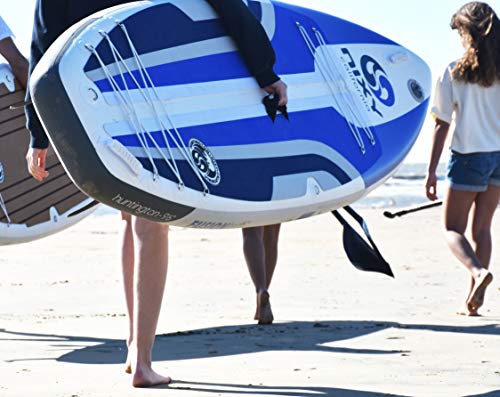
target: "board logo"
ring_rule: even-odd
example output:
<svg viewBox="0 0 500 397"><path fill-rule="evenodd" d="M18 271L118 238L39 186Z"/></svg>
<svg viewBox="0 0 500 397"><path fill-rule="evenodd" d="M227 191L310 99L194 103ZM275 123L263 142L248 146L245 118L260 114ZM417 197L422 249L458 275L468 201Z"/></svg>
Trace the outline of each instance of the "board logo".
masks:
<svg viewBox="0 0 500 397"><path fill-rule="evenodd" d="M342 55L342 59L345 68L354 86L367 110L375 113L381 117L383 117L382 109L380 104L390 107L395 104L395 94L392 86L385 71L375 59L367 55L362 55L358 63L348 48L341 48Z"/></svg>
<svg viewBox="0 0 500 397"><path fill-rule="evenodd" d="M221 179L221 175L215 158L208 148L200 141L194 138L189 141L189 150L192 158L195 164L205 179L211 184L215 186L220 184Z"/></svg>
<svg viewBox="0 0 500 397"><path fill-rule="evenodd" d="M370 89L377 99L386 106L391 108L395 103L395 99L394 90L390 82L389 82L387 74L377 61L368 55L363 55L360 61L363 74L370 87Z"/></svg>
<svg viewBox="0 0 500 397"><path fill-rule="evenodd" d="M4 168L1 162L0 163L0 184L4 182L5 177L5 173Z"/></svg>

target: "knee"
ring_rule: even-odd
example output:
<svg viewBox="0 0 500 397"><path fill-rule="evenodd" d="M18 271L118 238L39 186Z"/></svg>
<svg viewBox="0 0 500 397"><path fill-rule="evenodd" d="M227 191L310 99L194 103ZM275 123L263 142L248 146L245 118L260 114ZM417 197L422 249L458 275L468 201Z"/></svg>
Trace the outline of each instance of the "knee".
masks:
<svg viewBox="0 0 500 397"><path fill-rule="evenodd" d="M444 231L447 232L452 232L457 233L463 235L465 232L467 225L458 224L458 223L448 220L444 222Z"/></svg>
<svg viewBox="0 0 500 397"><path fill-rule="evenodd" d="M249 244L253 244L257 242L262 242L263 234L263 228L261 227L252 227L250 228L246 228L242 229L243 237L243 241L244 245Z"/></svg>

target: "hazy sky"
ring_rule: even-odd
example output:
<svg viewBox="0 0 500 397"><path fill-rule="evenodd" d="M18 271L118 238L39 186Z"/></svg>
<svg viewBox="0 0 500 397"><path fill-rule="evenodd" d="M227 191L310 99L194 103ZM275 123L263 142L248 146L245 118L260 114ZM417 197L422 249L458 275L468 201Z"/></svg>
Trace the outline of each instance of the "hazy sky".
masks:
<svg viewBox="0 0 500 397"><path fill-rule="evenodd" d="M441 73L449 62L460 57L462 53L462 49L456 33L449 28L449 22L454 12L467 1L455 0L286 0L285 2L317 9L324 12L352 21L371 29L403 45L419 55L430 65L434 78ZM0 13L15 33L17 42L23 53L28 54L35 0L1 0ZM420 138L408 159L410 161L426 161L432 126L430 119L421 134ZM498 13L500 8L500 0L490 0L489 3Z"/></svg>

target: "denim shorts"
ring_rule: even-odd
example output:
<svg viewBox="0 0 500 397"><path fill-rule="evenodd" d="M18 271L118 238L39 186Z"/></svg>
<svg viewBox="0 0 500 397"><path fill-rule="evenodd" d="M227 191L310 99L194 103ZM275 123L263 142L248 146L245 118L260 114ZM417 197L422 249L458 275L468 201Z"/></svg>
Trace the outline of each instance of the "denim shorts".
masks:
<svg viewBox="0 0 500 397"><path fill-rule="evenodd" d="M486 152L463 154L452 151L448 165L447 176L450 188L457 190L475 192L482 192L486 191L489 185L493 185L500 186L500 151L492 152Z"/></svg>

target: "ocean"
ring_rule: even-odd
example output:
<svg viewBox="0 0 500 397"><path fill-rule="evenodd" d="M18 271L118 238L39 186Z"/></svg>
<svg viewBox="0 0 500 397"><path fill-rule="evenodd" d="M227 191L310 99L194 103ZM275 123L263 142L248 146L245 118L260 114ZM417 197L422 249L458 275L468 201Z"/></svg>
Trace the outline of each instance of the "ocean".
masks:
<svg viewBox="0 0 500 397"><path fill-rule="evenodd" d="M356 207L367 208L397 208L410 206L430 202L425 195L425 183L427 163L403 163L394 175L383 184L374 190L367 196L352 205ZM446 163L440 163L437 173L438 177L438 195L442 195L444 191L445 187Z"/></svg>

